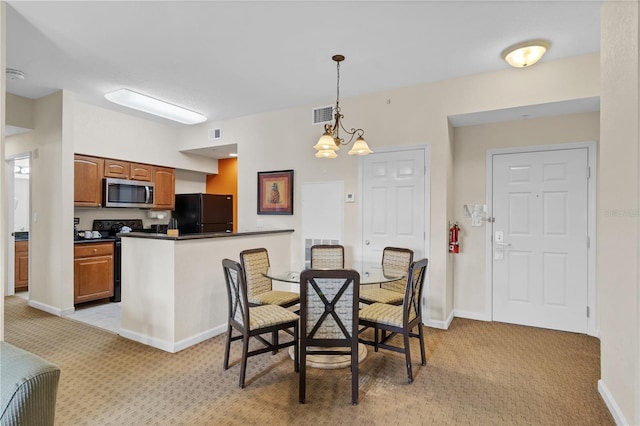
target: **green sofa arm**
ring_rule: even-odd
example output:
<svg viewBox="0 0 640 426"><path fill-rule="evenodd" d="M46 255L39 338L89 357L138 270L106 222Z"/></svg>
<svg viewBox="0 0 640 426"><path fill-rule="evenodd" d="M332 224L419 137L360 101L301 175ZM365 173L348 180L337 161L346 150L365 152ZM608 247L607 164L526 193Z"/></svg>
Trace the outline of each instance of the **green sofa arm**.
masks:
<svg viewBox="0 0 640 426"><path fill-rule="evenodd" d="M60 374L60 369L42 358L5 342L0 342L0 426L54 425L57 390Z"/></svg>

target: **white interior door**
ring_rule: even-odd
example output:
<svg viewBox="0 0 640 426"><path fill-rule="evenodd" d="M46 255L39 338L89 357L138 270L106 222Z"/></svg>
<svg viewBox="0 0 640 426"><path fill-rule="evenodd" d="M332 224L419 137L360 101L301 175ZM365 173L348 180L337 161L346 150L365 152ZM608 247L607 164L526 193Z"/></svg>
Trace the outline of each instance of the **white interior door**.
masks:
<svg viewBox="0 0 640 426"><path fill-rule="evenodd" d="M588 150L585 148L493 155L493 241L492 245L493 265L493 319L498 321L561 330L586 333L588 325Z"/></svg>
<svg viewBox="0 0 640 426"><path fill-rule="evenodd" d="M375 153L364 157L363 174L363 258L368 261L381 262L383 247L390 246L413 249L415 260L425 257L425 149L420 149Z"/></svg>

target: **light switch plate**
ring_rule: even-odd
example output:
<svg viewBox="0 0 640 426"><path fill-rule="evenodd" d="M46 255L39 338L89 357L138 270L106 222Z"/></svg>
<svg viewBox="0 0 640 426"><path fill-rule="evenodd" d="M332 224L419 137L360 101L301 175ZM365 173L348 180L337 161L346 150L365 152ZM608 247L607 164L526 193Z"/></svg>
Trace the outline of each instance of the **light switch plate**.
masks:
<svg viewBox="0 0 640 426"><path fill-rule="evenodd" d="M355 198L354 193L347 193L346 196L346 202L350 203L354 203L355 202Z"/></svg>

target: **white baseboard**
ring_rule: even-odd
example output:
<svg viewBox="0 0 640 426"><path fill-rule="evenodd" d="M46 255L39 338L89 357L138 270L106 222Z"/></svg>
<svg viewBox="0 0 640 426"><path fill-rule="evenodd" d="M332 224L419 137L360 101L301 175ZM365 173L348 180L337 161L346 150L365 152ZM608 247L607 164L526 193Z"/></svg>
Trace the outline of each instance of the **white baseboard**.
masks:
<svg viewBox="0 0 640 426"><path fill-rule="evenodd" d="M212 337L216 336L225 332L227 327L226 324L218 326L206 331L177 342L172 342L160 339L122 328L119 331L119 335L128 339L172 353L176 353L189 347L202 342Z"/></svg>
<svg viewBox="0 0 640 426"><path fill-rule="evenodd" d="M616 425L629 425L624 416L622 412L612 396L604 382L603 382L601 378L598 382L598 390L605 403L613 417Z"/></svg>
<svg viewBox="0 0 640 426"><path fill-rule="evenodd" d="M423 320L423 324L426 326L430 327L435 328L446 330L448 329L454 317L454 315L453 310L445 321L440 321L431 319Z"/></svg>
<svg viewBox="0 0 640 426"><path fill-rule="evenodd" d="M492 321L492 319L487 315L488 314L475 312L458 310L454 310L454 315L455 317L468 319L482 321Z"/></svg>
<svg viewBox="0 0 640 426"><path fill-rule="evenodd" d="M39 302L32 300L28 300L28 306L35 308L59 317L67 315L74 313L75 308L62 309Z"/></svg>

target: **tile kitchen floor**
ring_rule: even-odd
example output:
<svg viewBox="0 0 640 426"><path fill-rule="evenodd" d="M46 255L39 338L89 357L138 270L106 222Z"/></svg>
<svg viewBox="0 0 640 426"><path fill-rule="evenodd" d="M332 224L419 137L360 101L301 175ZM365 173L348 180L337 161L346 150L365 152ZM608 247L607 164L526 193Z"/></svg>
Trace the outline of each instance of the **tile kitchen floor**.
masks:
<svg viewBox="0 0 640 426"><path fill-rule="evenodd" d="M119 333L121 322L121 312L120 303L99 301L95 302L90 302L77 305L74 313L64 316L67 318L83 322L115 333Z"/></svg>
<svg viewBox="0 0 640 426"><path fill-rule="evenodd" d="M121 312L120 303L114 303L102 301L90 302L77 305L74 313L63 316L66 318L86 323L115 333L119 333L121 322ZM16 292L15 295L28 300L28 292Z"/></svg>

